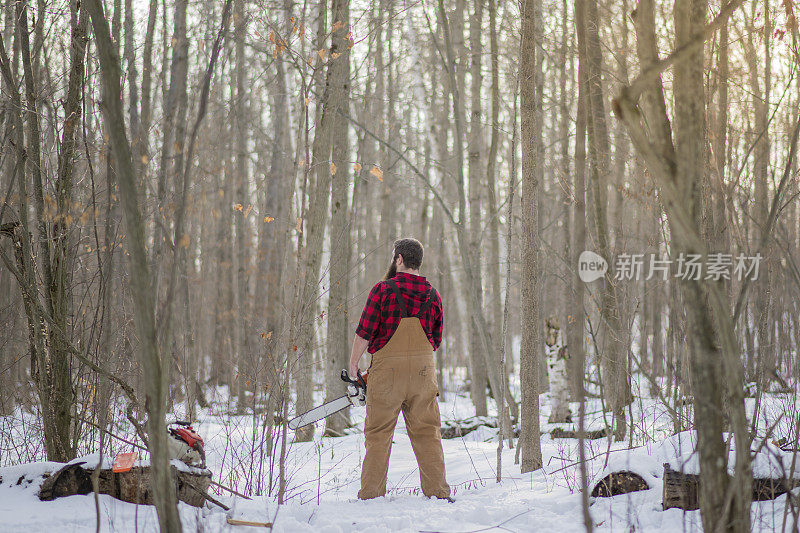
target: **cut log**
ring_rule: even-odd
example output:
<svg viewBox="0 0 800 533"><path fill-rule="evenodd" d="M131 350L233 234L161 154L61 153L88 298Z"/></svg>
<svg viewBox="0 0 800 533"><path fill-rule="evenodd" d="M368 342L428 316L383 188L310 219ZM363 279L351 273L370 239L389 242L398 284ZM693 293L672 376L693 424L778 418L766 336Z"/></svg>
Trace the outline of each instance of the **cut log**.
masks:
<svg viewBox="0 0 800 533"><path fill-rule="evenodd" d="M92 492L92 484L90 474L82 466L83 463L75 463L67 465L57 472L45 479L40 488L39 495L40 500L49 501L57 498L79 494L87 494Z"/></svg>
<svg viewBox="0 0 800 533"><path fill-rule="evenodd" d="M694 510L699 509L698 492L699 492L700 476L695 474L687 474L671 469L668 464L664 464L664 475L662 503L663 509L678 508L685 510ZM771 500L790 491L796 487L800 486L800 479L790 479L785 477L776 479L768 478L754 478L753 483L753 501L759 501Z"/></svg>
<svg viewBox="0 0 800 533"><path fill-rule="evenodd" d="M633 472L627 471L613 472L606 476L596 484L592 491L591 496L596 497L608 497L637 491L650 490L649 486L641 476Z"/></svg>
<svg viewBox="0 0 800 533"><path fill-rule="evenodd" d="M115 473L110 469L101 469L99 473L98 492L131 503L153 505L151 466L138 466L126 472ZM84 467L84 463L73 463L67 465L44 481L39 492L40 500L48 501L56 498L80 494L88 494L93 491L91 479L94 469ZM207 470L184 471L171 467L173 481L179 500L196 507L202 507L206 500L206 494L211 481L211 472Z"/></svg>
<svg viewBox="0 0 800 533"><path fill-rule="evenodd" d="M699 475L691 474L687 474L671 469L668 463L664 463L664 468L662 502L662 507L664 510L672 508L679 508L685 510L694 510L699 508L698 499Z"/></svg>

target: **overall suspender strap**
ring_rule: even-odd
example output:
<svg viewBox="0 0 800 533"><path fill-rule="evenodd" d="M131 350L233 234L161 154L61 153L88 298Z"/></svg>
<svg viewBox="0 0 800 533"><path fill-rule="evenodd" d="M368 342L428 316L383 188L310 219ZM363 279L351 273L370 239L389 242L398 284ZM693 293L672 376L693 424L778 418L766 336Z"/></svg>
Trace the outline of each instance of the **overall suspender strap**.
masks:
<svg viewBox="0 0 800 533"><path fill-rule="evenodd" d="M387 284L394 293L396 297L397 303L400 309L401 314L401 318L407 318L408 316L405 300L401 294L399 288L395 282L391 280L387 280Z"/></svg>
<svg viewBox="0 0 800 533"><path fill-rule="evenodd" d="M432 304L432 299L433 289L430 287L426 293L426 301L422 304L418 313L416 317L422 318L431 306Z"/></svg>
<svg viewBox="0 0 800 533"><path fill-rule="evenodd" d="M395 295L401 314L401 318L405 318L409 317L405 300L401 293L400 289L397 285L395 281L390 279L391 280L387 280L387 284ZM426 292L426 299L421 306L419 311L416 316L422 318L432 305L432 296L434 289L430 287Z"/></svg>

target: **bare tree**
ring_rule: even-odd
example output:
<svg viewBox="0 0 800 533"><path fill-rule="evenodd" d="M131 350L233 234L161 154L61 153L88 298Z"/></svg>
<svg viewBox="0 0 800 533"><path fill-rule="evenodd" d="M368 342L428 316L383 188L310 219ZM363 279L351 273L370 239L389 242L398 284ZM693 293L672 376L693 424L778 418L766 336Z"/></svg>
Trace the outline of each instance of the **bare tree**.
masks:
<svg viewBox="0 0 800 533"><path fill-rule="evenodd" d="M336 0L332 6L333 29L331 51L332 62L329 82L332 87L330 98L334 121L332 127L332 158L331 162L332 196L330 231L330 291L328 307L328 339L325 361L326 377L325 381L326 399L330 400L341 395L342 385L339 375L342 368L347 368L349 331L348 326L348 300L350 268L350 241L351 230L347 195L350 182L351 168L347 157L349 149L348 123L343 116L349 114L350 40L349 0ZM326 420L326 434L342 435L349 421L345 411L342 415L330 417Z"/></svg>
<svg viewBox="0 0 800 533"><path fill-rule="evenodd" d="M155 325L153 289L150 280L150 272L144 242L144 227L139 207L131 148L126 134L120 82L122 78L119 57L112 42L107 20L99 0L87 0L86 5L92 20L107 104L103 107L105 120L111 136L111 143L114 153L131 258L130 270L132 291L135 308L135 319L140 342L141 365L144 370L146 393L148 443L153 471L153 489L161 532L181 532L181 525L177 510L177 502L168 461L166 434L164 430L167 389L165 366L159 351Z"/></svg>
<svg viewBox="0 0 800 533"><path fill-rule="evenodd" d="M522 9L522 20L519 70L521 99L522 186L523 227L522 236L523 269L522 276L522 343L520 360L521 402L521 429L519 443L522 454L521 469L523 473L542 468L542 456L539 432L539 363L542 350L539 299L540 289L540 253L538 219L539 188L541 183L541 161L537 162L537 147L541 142L541 106L541 101L537 92L541 90L541 51L537 49L542 37L541 8L540 0L525 0Z"/></svg>
<svg viewBox="0 0 800 533"><path fill-rule="evenodd" d="M586 0L584 26L578 29L579 49L581 64L585 64L587 85L586 98L588 143L589 151L593 227L595 231L595 240L598 253L607 260L611 260L610 238L606 214L608 185L614 183L610 169L610 147L603 93L601 70L603 61L599 30L599 20L597 0ZM623 341L618 295L610 269L601 280L599 310L604 330L600 358L603 373L603 386L613 418L614 436L616 440L624 439L626 432L625 406L631 402L629 378L625 361L627 353Z"/></svg>
<svg viewBox="0 0 800 533"><path fill-rule="evenodd" d="M637 152L642 156L660 188L674 246L677 252L707 255L706 245L700 234L700 184L705 169L704 100L692 97L703 93L703 44L705 39L736 6L736 2L729 4L709 27L704 27L708 7L703 0L683 0L676 4L674 11L678 51L657 63L654 5L648 0L639 3L635 19L638 52L642 72L614 101L614 111L626 125ZM708 280L682 280L681 288L690 322L691 371L693 380L704 385L694 389L694 414L703 483L700 490L701 512L705 529L742 532L750 530L751 473L750 468L750 442L743 402L743 371L726 295L719 282ZM674 63L676 101L674 127L670 127L659 74ZM736 442L736 468L733 480L727 474L728 454L723 437L723 400L727 407ZM722 361L723 371L719 372L716 361ZM649 133L642 127L645 119L649 125ZM640 107L633 105L638 99Z"/></svg>

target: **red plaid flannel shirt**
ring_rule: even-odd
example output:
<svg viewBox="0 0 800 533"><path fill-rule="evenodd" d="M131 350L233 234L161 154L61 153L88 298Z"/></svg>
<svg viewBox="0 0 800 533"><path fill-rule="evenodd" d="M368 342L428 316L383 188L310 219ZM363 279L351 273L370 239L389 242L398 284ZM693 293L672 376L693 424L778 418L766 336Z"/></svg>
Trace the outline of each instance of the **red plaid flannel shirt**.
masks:
<svg viewBox="0 0 800 533"><path fill-rule="evenodd" d="M394 293L384 280L375 285L369 294L359 323L355 333L369 342L368 353L374 353L387 344L402 319L401 312ZM416 316L425 300L426 291L432 287L425 277L402 272L393 278L405 300L408 316ZM424 316L419 317L422 326L435 351L441 343L443 325L443 314L442 303L437 291L433 290L431 294L432 301L430 307Z"/></svg>

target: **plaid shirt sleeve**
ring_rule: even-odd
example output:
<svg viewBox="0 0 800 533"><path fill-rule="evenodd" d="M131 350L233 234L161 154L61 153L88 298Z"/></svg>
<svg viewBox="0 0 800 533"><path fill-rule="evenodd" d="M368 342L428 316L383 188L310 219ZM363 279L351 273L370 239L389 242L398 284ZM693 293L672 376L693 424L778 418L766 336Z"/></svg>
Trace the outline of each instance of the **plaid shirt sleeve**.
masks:
<svg viewBox="0 0 800 533"><path fill-rule="evenodd" d="M443 316L443 306L438 291L434 290L432 296L434 300L431 305L432 319L432 335L434 343L434 350L438 349L442 339L444 317Z"/></svg>
<svg viewBox="0 0 800 533"><path fill-rule="evenodd" d="M356 334L360 337L366 340L371 340L378 332L381 316L382 292L382 283L377 283L372 289L369 294L358 325L356 329Z"/></svg>

